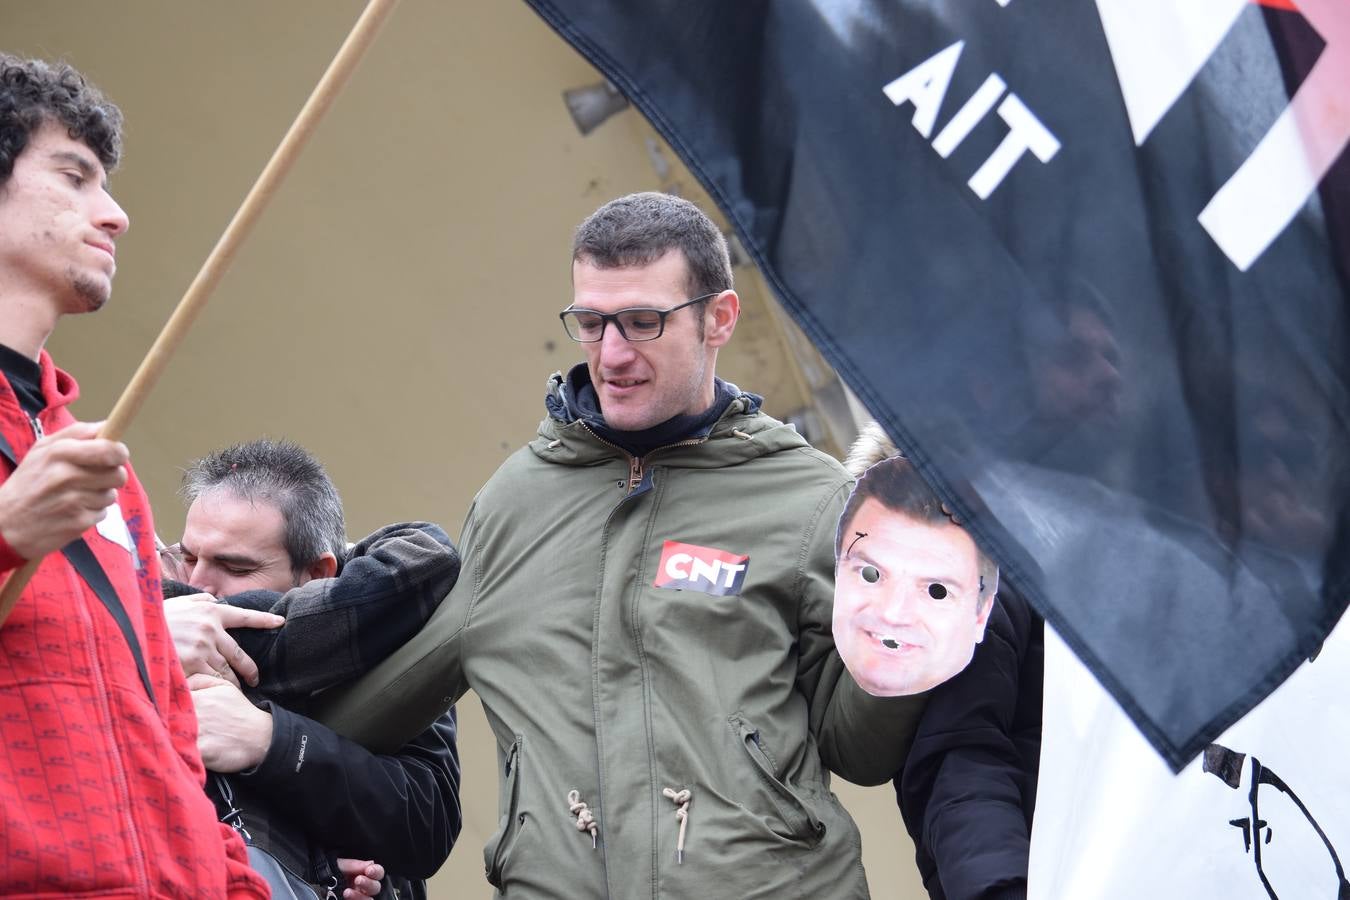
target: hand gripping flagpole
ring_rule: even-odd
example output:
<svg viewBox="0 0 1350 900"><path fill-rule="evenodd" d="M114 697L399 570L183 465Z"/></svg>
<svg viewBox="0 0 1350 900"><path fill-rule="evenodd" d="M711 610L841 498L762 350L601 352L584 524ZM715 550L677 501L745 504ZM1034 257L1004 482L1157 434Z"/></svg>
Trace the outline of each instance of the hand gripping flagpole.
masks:
<svg viewBox="0 0 1350 900"><path fill-rule="evenodd" d="M117 441L133 419L214 290L235 255L316 128L362 58L397 0L370 0L320 80L203 265L115 405L98 436ZM6 620L21 593L42 560L33 559L11 574L0 592L0 628Z"/></svg>

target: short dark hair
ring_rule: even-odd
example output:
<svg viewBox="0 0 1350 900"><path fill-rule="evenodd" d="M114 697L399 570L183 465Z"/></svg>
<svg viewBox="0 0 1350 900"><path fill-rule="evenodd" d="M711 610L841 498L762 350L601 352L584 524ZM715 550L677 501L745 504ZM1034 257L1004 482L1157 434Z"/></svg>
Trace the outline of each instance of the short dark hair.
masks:
<svg viewBox="0 0 1350 900"><path fill-rule="evenodd" d="M91 149L108 172L115 169L120 159L123 121L120 110L71 66L63 62L53 64L37 59L24 59L0 52L0 187L7 183L17 159L28 145L31 135L48 123L62 126L71 139L82 141Z"/></svg>
<svg viewBox="0 0 1350 900"><path fill-rule="evenodd" d="M689 298L733 289L733 277L727 241L712 220L693 203L673 195L656 192L643 192L623 196L601 206L578 226L574 236L572 258L574 262L584 260L599 268L624 268L650 265L674 248L683 253L688 269Z"/></svg>
<svg viewBox="0 0 1350 900"><path fill-rule="evenodd" d="M836 558L841 556L846 532L861 506L869 499L875 500L885 509L928 525L953 524L962 527L945 508L940 499L907 458L896 454L896 449L877 423L868 423L850 451L847 466L857 479L839 520L835 545ZM980 578L979 607L993 597L998 589L999 566L977 545L977 562Z"/></svg>
<svg viewBox="0 0 1350 900"><path fill-rule="evenodd" d="M347 545L342 505L338 492L321 463L302 447L294 442L259 439L215 451L193 462L184 473L180 493L188 505L207 492L223 488L244 500L270 502L281 512L285 524L284 543L294 573L299 574L327 552L342 559Z"/></svg>

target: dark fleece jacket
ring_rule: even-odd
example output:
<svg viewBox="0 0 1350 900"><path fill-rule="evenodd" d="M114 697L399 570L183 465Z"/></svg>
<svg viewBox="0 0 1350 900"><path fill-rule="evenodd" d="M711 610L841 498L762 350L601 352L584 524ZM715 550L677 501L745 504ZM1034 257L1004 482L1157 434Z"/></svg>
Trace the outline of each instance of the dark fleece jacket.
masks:
<svg viewBox="0 0 1350 900"><path fill-rule="evenodd" d="M1022 598L1005 588L997 597L983 640L966 669L932 691L904 768L894 782L902 815L916 848L916 860L931 900L1014 900L1026 897L1029 844L1040 754L1043 682L1043 622Z"/></svg>

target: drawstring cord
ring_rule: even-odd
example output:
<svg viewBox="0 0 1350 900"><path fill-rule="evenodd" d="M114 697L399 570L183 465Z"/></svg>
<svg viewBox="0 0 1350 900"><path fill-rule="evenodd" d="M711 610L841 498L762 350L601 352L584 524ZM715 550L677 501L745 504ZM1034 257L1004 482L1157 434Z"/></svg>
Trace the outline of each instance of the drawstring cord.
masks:
<svg viewBox="0 0 1350 900"><path fill-rule="evenodd" d="M691 799L691 792L687 789L683 789L678 792L670 788L664 788L661 794L677 805L675 815L680 824L677 841L677 864L682 864L683 860L686 829L689 815L688 809Z"/></svg>
<svg viewBox="0 0 1350 900"><path fill-rule="evenodd" d="M578 831L589 832L592 838L593 851L597 846L598 824L587 804L581 800L579 792L571 789L567 796L567 800L570 812L577 818L575 824Z"/></svg>

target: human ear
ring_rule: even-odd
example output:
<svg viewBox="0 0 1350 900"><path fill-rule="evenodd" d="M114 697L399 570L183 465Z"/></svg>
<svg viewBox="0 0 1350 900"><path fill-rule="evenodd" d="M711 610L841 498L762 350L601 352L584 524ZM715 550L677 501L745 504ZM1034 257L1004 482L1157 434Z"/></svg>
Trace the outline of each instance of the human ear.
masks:
<svg viewBox="0 0 1350 900"><path fill-rule="evenodd" d="M976 622L977 630L975 641L977 644L982 642L985 634L987 624L993 608L994 604L997 600L996 595L992 595L983 605L983 609L977 612Z"/></svg>
<svg viewBox="0 0 1350 900"><path fill-rule="evenodd" d="M337 564L335 554L328 552L322 555L306 568L307 579L330 578L336 576Z"/></svg>
<svg viewBox="0 0 1350 900"><path fill-rule="evenodd" d="M740 307L738 295L732 290L725 290L710 301L706 314L708 318L705 324L705 344L715 348L724 345L729 341L739 316Z"/></svg>

